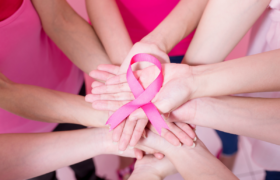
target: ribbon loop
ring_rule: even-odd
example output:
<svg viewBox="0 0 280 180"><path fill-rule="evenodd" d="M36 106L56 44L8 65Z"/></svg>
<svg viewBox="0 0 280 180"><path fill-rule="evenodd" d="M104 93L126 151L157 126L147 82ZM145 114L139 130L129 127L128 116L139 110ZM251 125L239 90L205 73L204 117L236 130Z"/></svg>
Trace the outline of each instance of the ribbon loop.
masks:
<svg viewBox="0 0 280 180"><path fill-rule="evenodd" d="M136 99L126 104L116 111L108 120L106 124L110 125L110 128L113 129L132 113L134 111L139 108L142 108L146 114L151 123L155 128L160 135L161 133L161 129L164 128L169 129L167 125L160 114L155 106L151 102L152 100L159 91L162 86L163 82L162 68L160 63L154 56L147 54L142 53L140 54L136 54L132 59L129 67L127 73L127 81L132 92L135 98ZM131 68L131 65L138 62L145 62L143 61L152 63L159 68L160 72L156 79L145 89L142 86L135 77Z"/></svg>

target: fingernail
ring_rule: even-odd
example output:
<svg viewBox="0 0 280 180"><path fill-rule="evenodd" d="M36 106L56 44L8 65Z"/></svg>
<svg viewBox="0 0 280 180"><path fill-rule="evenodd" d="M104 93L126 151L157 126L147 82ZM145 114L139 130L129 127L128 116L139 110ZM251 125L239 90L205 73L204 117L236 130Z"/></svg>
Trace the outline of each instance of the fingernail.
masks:
<svg viewBox="0 0 280 180"><path fill-rule="evenodd" d="M109 128L110 131L111 129L111 125L109 124L105 125Z"/></svg>
<svg viewBox="0 0 280 180"><path fill-rule="evenodd" d="M182 143L181 143L177 146L175 147L181 147L182 145Z"/></svg>
<svg viewBox="0 0 280 180"><path fill-rule="evenodd" d="M197 137L196 137L193 139L194 143L197 139Z"/></svg>
<svg viewBox="0 0 280 180"><path fill-rule="evenodd" d="M128 146L129 149L134 149L134 147L132 146Z"/></svg>
<svg viewBox="0 0 280 180"><path fill-rule="evenodd" d="M191 147L191 148L195 148L196 145L194 141L193 144Z"/></svg>
<svg viewBox="0 0 280 180"><path fill-rule="evenodd" d="M123 151L119 151L119 154L123 154L125 152Z"/></svg>
<svg viewBox="0 0 280 180"><path fill-rule="evenodd" d="M118 144L118 142L114 141L113 142L114 145Z"/></svg>

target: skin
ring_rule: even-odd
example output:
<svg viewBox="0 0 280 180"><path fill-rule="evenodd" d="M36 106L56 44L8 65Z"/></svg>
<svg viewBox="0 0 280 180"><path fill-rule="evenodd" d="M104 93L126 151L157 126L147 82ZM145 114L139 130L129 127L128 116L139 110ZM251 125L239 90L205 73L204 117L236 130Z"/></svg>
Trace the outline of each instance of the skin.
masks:
<svg viewBox="0 0 280 180"><path fill-rule="evenodd" d="M154 30L133 46L115 1L111 0L100 1L96 0L87 0L87 7L89 16L94 27L110 58L114 64L122 64L117 74L121 74L127 71L131 58L136 54L141 53L148 53L154 55L163 63L169 63L170 61L167 53L178 43L193 31L202 15L202 13L208 1L208 0L181 0L172 11ZM113 140L120 143L119 144L120 151L126 149L128 145L133 146L137 143L144 131L144 129L148 122L146 119L138 121L123 121L119 126L114 129ZM173 135L177 135L174 131L170 131L163 129L164 137L169 137L169 141L177 147L181 142L186 143L184 140ZM135 67L141 68L150 66L142 62L140 65ZM99 83L94 82L93 86L99 85Z"/></svg>
<svg viewBox="0 0 280 180"><path fill-rule="evenodd" d="M186 114L177 115L176 118L183 120L174 122L185 122L213 128L235 134L245 135L278 144L277 136L279 137L278 131L276 130L266 136L259 133L264 128L271 129L278 128L279 122L278 103L278 99L268 99L248 98L230 97L231 101L227 99L221 99L216 106L212 102L210 108L220 108L221 111L212 111L204 109L200 110L194 102L199 102L193 99L204 97L210 97L251 92L274 91L279 91L280 87L278 81L279 73L278 68L280 64L279 56L280 50L276 50L268 52L245 57L230 61L209 65L191 66L180 64L167 64L163 65L164 79L163 87L153 101L156 107L164 114L171 112L173 113L188 104L195 104L189 108L180 111ZM95 88L96 95L93 95L95 109L99 107L104 110L112 108L118 108L122 101L115 102L118 98L125 99L130 97L130 90L126 88L126 77L121 75L116 76L110 73L107 74L113 78L107 81L107 87L100 86ZM151 67L134 73L144 87L149 83L148 81L153 76L155 67ZM128 119L133 120L142 119L146 117L145 113L140 110L133 112ZM199 111L203 112L207 111L207 116L200 124L197 120L192 121L189 119L194 119ZM103 70L107 69L109 73L110 69L118 68L119 67L108 65L102 65ZM247 131L248 124L253 124L259 128L252 128L252 131ZM208 118L214 123L210 126L206 123ZM240 124L236 123L236 119L240 119ZM181 118L188 119L191 121L185 121ZM222 112L221 117L216 114ZM217 124L224 124L220 128ZM99 94L101 88L103 92ZM242 128L242 132L237 130ZM234 107L244 107L245 108L236 108ZM122 88L119 88L120 82ZM126 93L117 93L127 91ZM212 120L211 113L214 118Z"/></svg>
<svg viewBox="0 0 280 180"><path fill-rule="evenodd" d="M132 180L135 176L135 180L137 180L141 177L145 179L151 179L155 180L164 179L167 175L174 174L176 169L181 174L184 179L196 179L194 180L201 179L237 179L218 159L211 154L202 142L198 139L196 142L196 147L193 149L187 146L183 146L179 148L170 145L166 140L159 136L149 131L146 139L141 139L138 146L144 145L147 147L153 148L165 154L165 158L158 163L158 160L152 159L142 159L149 162L150 163L141 162L141 160L136 163L136 167L135 171L131 176L130 180ZM144 174L145 175L150 178L144 178ZM146 168L146 171L142 170ZM137 179L137 175L140 176ZM172 163L174 167L170 164ZM141 163L141 167L139 164ZM143 176L140 175L143 174Z"/></svg>
<svg viewBox="0 0 280 180"><path fill-rule="evenodd" d="M1 145L0 156L1 163L0 168L1 179L10 180L16 180L27 179L38 176L69 165L70 164L74 164L101 154L117 154L118 152L117 146L114 145L111 140L111 133L109 133L108 129L102 128L90 128L88 129L59 132L31 134L4 134L0 135L0 141ZM132 150L128 150L122 154L123 156L134 157L134 153Z"/></svg>
<svg viewBox="0 0 280 180"><path fill-rule="evenodd" d="M1 108L18 115L29 119L47 122L81 124L87 126L95 126L99 127L106 123L105 122L109 114L91 109L88 104L84 102L83 98L79 96L34 86L15 83L7 79L0 71L0 106ZM65 0L53 0L42 2L39 0L33 0L32 2L41 20L44 30L48 35L69 58L69 59L86 73L96 68L99 64L106 63L110 63L104 49L98 39L92 27L78 15L75 12ZM91 117L95 117L101 121L97 122L92 121Z"/></svg>

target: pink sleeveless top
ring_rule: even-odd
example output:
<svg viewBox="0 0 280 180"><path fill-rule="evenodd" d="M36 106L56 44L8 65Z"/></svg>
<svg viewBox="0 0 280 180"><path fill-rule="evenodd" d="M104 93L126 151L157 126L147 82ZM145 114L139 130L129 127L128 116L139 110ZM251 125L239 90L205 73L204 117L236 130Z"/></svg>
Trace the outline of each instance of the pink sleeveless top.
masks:
<svg viewBox="0 0 280 180"><path fill-rule="evenodd" d="M272 0L268 8L256 22L252 28L248 51L247 55L251 55L269 51L273 50L280 49L280 0ZM258 140L252 138L248 138L252 145L252 150L251 155L254 162L258 165L262 167L267 170L274 171L280 171L280 146L275 144L270 143ZM272 98L280 98L280 92L261 92L257 93L253 93L239 94L237 96L251 97ZM265 133L270 133L269 131Z"/></svg>
<svg viewBox="0 0 280 180"><path fill-rule="evenodd" d="M17 83L33 85L60 91L77 94L83 81L83 74L59 49L46 34L43 29L38 15L32 4L31 0L24 0L20 8L11 16L3 21L0 22L0 72L12 81ZM53 123L47 123L29 120L13 114L2 109L0 109L0 133L22 133L45 132L51 132L57 124Z"/></svg>
<svg viewBox="0 0 280 180"><path fill-rule="evenodd" d="M139 41L145 36L152 31L155 27L159 25L162 20L170 13L180 0L116 0L125 24L130 36L134 44ZM193 37L194 33L193 31L192 33L175 46L169 55L172 56L184 55Z"/></svg>

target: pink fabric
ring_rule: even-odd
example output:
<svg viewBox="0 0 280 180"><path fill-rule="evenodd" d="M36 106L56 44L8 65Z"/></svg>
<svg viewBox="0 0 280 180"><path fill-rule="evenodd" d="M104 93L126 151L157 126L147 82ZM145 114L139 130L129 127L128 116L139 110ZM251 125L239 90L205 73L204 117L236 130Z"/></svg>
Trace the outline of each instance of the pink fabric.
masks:
<svg viewBox="0 0 280 180"><path fill-rule="evenodd" d="M20 8L11 16L0 23L0 71L8 78L14 82L24 84L28 84L70 93L78 93L83 80L83 75L81 71L65 56L45 33L42 27L39 17L30 0L24 0ZM53 123L45 123L26 119L13 114L2 109L0 109L0 133L20 133L47 132L52 131L57 124Z"/></svg>
<svg viewBox="0 0 280 180"><path fill-rule="evenodd" d="M272 0L269 7L257 21L254 25L252 29L250 42L249 49L247 55L251 55L273 50L280 48L280 0ZM250 138L249 139L252 144L252 158L255 163L267 170L276 171L280 171L280 146L270 143ZM258 93L254 93L240 94L236 96L252 97L273 98L280 98L280 92L260 92Z"/></svg>
<svg viewBox="0 0 280 180"><path fill-rule="evenodd" d="M173 9L177 4L180 0L116 0L121 13L125 24L132 40L134 44L139 41L156 27ZM184 39L178 44L177 44L169 54L171 56L184 55L193 37L194 33L193 31L191 34Z"/></svg>
<svg viewBox="0 0 280 180"><path fill-rule="evenodd" d="M14 1L6 0L0 0L0 21L2 21L6 19L16 12L21 5L23 1L24 0L12 0Z"/></svg>
<svg viewBox="0 0 280 180"><path fill-rule="evenodd" d="M136 54L132 59L129 67L127 73L127 81L132 92L135 98L136 99L132 101L123 106L114 113L109 119L106 124L110 124L110 129L113 129L135 110L141 107L144 111L151 122L160 135L161 133L161 129L164 128L169 129L167 125L160 114L155 106L151 102L151 101L159 91L163 83L163 79L161 63L152 55L141 53L143 54ZM160 73L156 79L144 90L142 86L135 77L131 68L131 65L138 62L142 62L144 61L152 63L158 67L160 71Z"/></svg>

